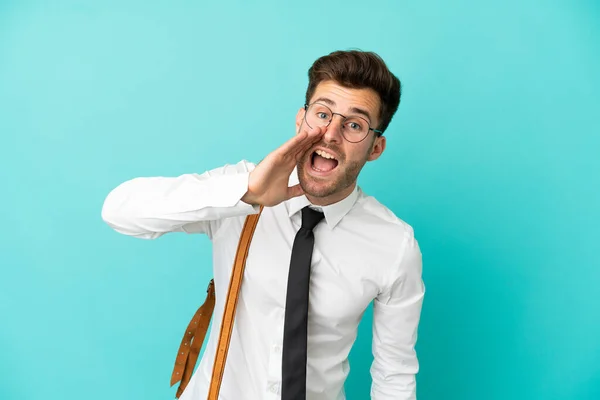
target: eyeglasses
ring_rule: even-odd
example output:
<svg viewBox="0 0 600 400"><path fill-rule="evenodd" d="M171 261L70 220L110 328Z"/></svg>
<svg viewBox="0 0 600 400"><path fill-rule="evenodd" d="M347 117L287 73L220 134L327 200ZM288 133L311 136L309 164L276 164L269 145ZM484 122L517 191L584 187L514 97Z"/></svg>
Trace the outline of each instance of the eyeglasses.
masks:
<svg viewBox="0 0 600 400"><path fill-rule="evenodd" d="M310 128L321 127L327 127L333 119L333 115L338 115L343 118L341 131L343 136L348 142L355 143L363 141L368 135L371 130L380 136L384 132L370 127L369 123L366 119L359 116L349 116L347 117L339 113L335 113L326 105L319 103L313 103L309 105L303 105L306 111L304 117L305 121Z"/></svg>

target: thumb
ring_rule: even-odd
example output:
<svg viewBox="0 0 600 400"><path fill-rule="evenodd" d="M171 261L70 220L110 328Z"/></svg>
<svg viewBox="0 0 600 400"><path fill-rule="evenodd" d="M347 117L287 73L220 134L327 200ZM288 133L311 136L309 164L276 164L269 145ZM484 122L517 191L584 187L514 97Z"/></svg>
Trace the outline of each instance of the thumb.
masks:
<svg viewBox="0 0 600 400"><path fill-rule="evenodd" d="M287 191L288 199L300 196L304 194L304 192L300 184L297 184L293 186L288 188L288 193Z"/></svg>

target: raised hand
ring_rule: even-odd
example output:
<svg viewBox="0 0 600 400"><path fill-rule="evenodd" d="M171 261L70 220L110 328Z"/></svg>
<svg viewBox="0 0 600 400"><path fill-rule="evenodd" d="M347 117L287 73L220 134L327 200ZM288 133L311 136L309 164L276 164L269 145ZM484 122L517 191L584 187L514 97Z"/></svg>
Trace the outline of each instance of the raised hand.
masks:
<svg viewBox="0 0 600 400"><path fill-rule="evenodd" d="M249 204L271 207L291 198L302 195L303 191L299 184L291 187L288 186L290 176L298 162L311 147L321 140L326 128L314 128L316 129L302 130L276 150L272 152L256 166L249 176L249 186L248 191L241 200Z"/></svg>

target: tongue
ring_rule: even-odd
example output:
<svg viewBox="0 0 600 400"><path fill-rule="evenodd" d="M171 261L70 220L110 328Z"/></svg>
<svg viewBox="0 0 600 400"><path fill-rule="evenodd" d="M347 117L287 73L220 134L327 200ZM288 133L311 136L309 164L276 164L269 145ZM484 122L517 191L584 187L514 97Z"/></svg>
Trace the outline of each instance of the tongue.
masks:
<svg viewBox="0 0 600 400"><path fill-rule="evenodd" d="M323 172L328 172L335 168L337 165L337 161L332 159L327 159L317 154L315 154L313 164L315 168Z"/></svg>

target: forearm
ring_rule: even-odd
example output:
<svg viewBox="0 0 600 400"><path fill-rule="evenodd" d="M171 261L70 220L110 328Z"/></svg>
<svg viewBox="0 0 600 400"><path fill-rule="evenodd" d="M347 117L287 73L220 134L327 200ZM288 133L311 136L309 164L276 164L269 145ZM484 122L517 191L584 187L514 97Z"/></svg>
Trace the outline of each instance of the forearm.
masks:
<svg viewBox="0 0 600 400"><path fill-rule="evenodd" d="M372 400L416 400L416 375L419 369L419 364L415 349L416 337L416 328L418 316L417 305L402 317L401 311L381 304L377 304L374 313L376 320L373 331L373 346L374 360L371 368L372 384L371 396Z"/></svg>
<svg viewBox="0 0 600 400"><path fill-rule="evenodd" d="M418 329L425 289L422 279L422 258L418 244L412 235L407 235L400 248L400 260L395 268L389 268L394 272L387 286L374 302L373 313L373 351L374 359L371 369L371 374L373 380L371 398L375 400L416 400L416 375L419 369L419 364L415 348L417 340Z"/></svg>
<svg viewBox="0 0 600 400"><path fill-rule="evenodd" d="M102 210L102 219L119 233L146 239L153 239L169 232L210 233L210 221L231 217L247 215L258 211L258 207L254 207L241 201L247 190L249 173L254 165L244 162L208 171L202 174L187 174L176 177L158 177L136 178L123 183L111 191L105 200Z"/></svg>
<svg viewBox="0 0 600 400"><path fill-rule="evenodd" d="M395 368L388 366L378 365L375 363L371 368L372 383L371 392L371 400L416 400L416 372L418 367L414 366L405 368L402 372L397 367ZM397 372L390 372L395 369Z"/></svg>

